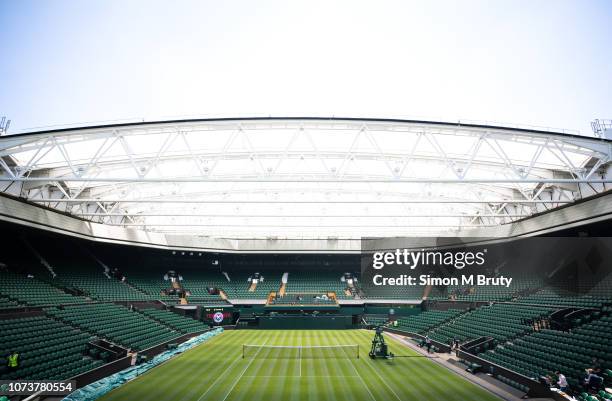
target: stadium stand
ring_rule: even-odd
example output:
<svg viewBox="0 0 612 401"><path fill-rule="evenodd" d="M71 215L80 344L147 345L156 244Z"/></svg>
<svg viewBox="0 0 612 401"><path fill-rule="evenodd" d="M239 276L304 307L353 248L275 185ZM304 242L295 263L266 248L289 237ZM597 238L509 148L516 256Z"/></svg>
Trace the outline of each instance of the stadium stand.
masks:
<svg viewBox="0 0 612 401"><path fill-rule="evenodd" d="M208 289L215 288L222 290L229 296L234 284L228 281L219 271L208 271L201 269L183 269L177 273L184 279L180 282L183 289L189 292L188 299L189 303L196 304L226 304L219 294L210 294ZM134 288L148 295L150 299L159 299L170 304L175 304L179 302L178 296L162 294L162 291L170 289L172 285L170 281L162 279L167 272L162 269L155 269L145 272L135 268L130 269L125 269L126 281Z"/></svg>
<svg viewBox="0 0 612 401"><path fill-rule="evenodd" d="M264 399L269 394L280 394L287 399L303 399L292 387L306 377L315 399L488 399L491 394L459 392L464 387L433 368L427 358L400 359L406 355L394 340L388 342L399 359L378 363L366 357L345 361L302 361L302 350L318 343L327 350L337 345L375 346L366 330L332 333L330 331L385 325L418 341L425 335L437 343L462 342L457 356L525 392L533 381L563 371L575 391L581 387L586 368L608 369L606 384L611 386L612 367L612 247L605 239L610 237L612 145L609 123L595 138L573 133L475 124L469 122L402 121L397 119L311 118L193 119L183 121L123 123L106 126L43 129L2 137L1 229L5 234L0 255L0 359L12 351L19 351L21 362L15 371L13 361L0 360L0 378L67 379L105 363L92 357L92 350L115 351L121 347L132 351L149 351L128 362L150 363L156 353L180 348L179 342L216 324L229 328L238 319L238 329L224 336L219 347L201 347L203 358L190 366L168 364L177 376L156 378L152 390L141 399ZM392 250L405 240L414 257L411 263L397 263L398 272L457 279L450 284L374 286L363 263L368 250ZM297 349L298 360L250 364L234 360L242 343ZM509 285L460 285L460 278L473 273L490 278L513 277ZM599 401L610 397L590 387L578 400ZM249 329L277 329L276 337ZM430 264L426 255L440 253L441 259ZM474 252L488 255L475 264ZM123 348L106 361L126 355ZM109 399L139 399L135 394ZM298 332L300 329L316 329L316 334ZM381 270L393 277L391 265ZM368 391L355 397L350 390ZM171 288L181 296L164 294Z"/></svg>
<svg viewBox="0 0 612 401"><path fill-rule="evenodd" d="M70 287L77 288L93 299L100 301L134 301L138 300L142 301L159 298L159 296L152 296L141 291L114 277L108 277L103 274L102 269L97 270L80 269L68 270L61 267L59 279L63 282L66 287Z"/></svg>
<svg viewBox="0 0 612 401"><path fill-rule="evenodd" d="M276 297L271 300L270 305L317 305L326 306L337 305L337 302L333 299L327 298L324 294L316 293L288 293L283 296Z"/></svg>
<svg viewBox="0 0 612 401"><path fill-rule="evenodd" d="M461 285L457 286L451 285L444 290L444 294L434 290L428 299L435 300L442 300L447 299L477 302L502 301L509 301L526 292L532 291L540 289L543 285L542 281L535 278L514 277L510 286L469 286Z"/></svg>
<svg viewBox="0 0 612 401"><path fill-rule="evenodd" d="M33 306L58 305L65 304L82 303L87 302L87 298L74 296L63 291L59 288L51 285L34 277L27 278L27 276L10 272L2 272L0 275L0 295L10 304L14 304L19 303L24 305ZM62 285L56 281L55 285Z"/></svg>
<svg viewBox="0 0 612 401"><path fill-rule="evenodd" d="M234 272L227 272L231 279L228 287L229 291L228 295L231 300L231 298L240 299L265 299L271 291L276 291L280 288L282 272L274 271L260 272L264 279L265 280L258 282L255 291L249 291L250 285L249 279L252 278L255 272L232 271Z"/></svg>
<svg viewBox="0 0 612 401"><path fill-rule="evenodd" d="M138 311L150 318L153 319L182 333L190 333L207 330L209 326L203 323L203 322L179 315L173 312L165 310L152 308L146 308L142 309L138 309Z"/></svg>
<svg viewBox="0 0 612 401"><path fill-rule="evenodd" d="M610 366L612 362L612 316L606 316L580 326L568 332L547 329L526 335L501 345L480 355L481 357L532 378L549 375L556 370L564 371L571 386L578 387L585 374L585 369L591 367L596 363L600 363L604 366Z"/></svg>
<svg viewBox="0 0 612 401"><path fill-rule="evenodd" d="M364 314L363 316L363 320L365 321L367 325L372 325L374 326L383 325L388 322L388 315L376 314Z"/></svg>
<svg viewBox="0 0 612 401"><path fill-rule="evenodd" d="M429 331L428 334L431 338L446 344L452 339L457 339L463 341L483 336L491 336L496 340L501 342L518 336L526 333L532 330L532 326L527 323L527 320L539 318L548 314L554 310L546 307L538 307L530 306L518 307L513 304L494 304L490 306L483 306L472 311L464 313L449 321Z"/></svg>
<svg viewBox="0 0 612 401"><path fill-rule="evenodd" d="M422 299L425 293L425 287L420 285L408 286L385 286L384 288L376 287L369 282L361 287L364 292L363 298L368 299L396 299L417 300Z"/></svg>
<svg viewBox="0 0 612 401"><path fill-rule="evenodd" d="M13 351L18 351L20 356L19 368L13 372L0 371L0 379L66 379L94 368L101 365L102 361L84 357L87 342L95 337L68 325L44 316L20 318L1 320L2 328L2 336L0 336L0 355L5 355ZM3 360L0 369L5 369L7 363Z"/></svg>
<svg viewBox="0 0 612 401"><path fill-rule="evenodd" d="M426 311L418 314L397 319L398 323L396 329L402 331L413 332L421 334L455 318L465 311L460 310L450 309L445 311L437 310Z"/></svg>
<svg viewBox="0 0 612 401"><path fill-rule="evenodd" d="M467 286L431 287L387 287L383 295L375 288L361 285L351 293L339 272L312 270L250 268L246 266L231 269L225 274L216 269L192 267L178 268L183 288L189 291L188 302L194 305L229 305L229 300L268 299L269 294L280 290L282 274L287 273L286 296L272 297L271 306L318 305L323 306L338 305L335 300L320 298L322 294L335 293L339 300L365 299L420 300L426 294L430 309L417 314L398 318L394 330L418 333L444 343L454 338L464 342L481 337L493 337L494 342L474 351L479 357L521 374L535 379L559 369L565 372L571 385L578 389L586 369L596 363L608 370L612 362L612 328L610 282L605 280L600 285L586 286L588 291L564 291L562 286L543 283L536 279L519 278L509 287L482 287L472 290ZM12 328L2 335L1 350L5 354L16 347L24 358L18 372L1 372L1 378L69 378L103 364L83 354L87 342L98 337L134 350L144 350L175 339L182 335L206 330L209 324L179 315L169 310L135 305L134 310L111 302L161 301L171 306L179 302L178 296L161 294L172 285L162 278L166 271L161 265L143 269L126 261L119 277L111 274L84 252L77 253L73 261L57 254L47 257L50 250L32 240L53 271L35 261L0 272L0 310L24 307L44 307L45 316L4 319ZM552 312L566 308L581 309L588 308L590 315L573 320L571 331L538 328L533 322L549 318ZM388 323L388 314L366 313L361 316L368 326ZM469 303L469 309L436 310L437 303ZM501 380L524 391L525 385L501 376ZM265 279L255 286L249 281L257 272ZM33 335L20 337L15 334L17 329Z"/></svg>
<svg viewBox="0 0 612 401"><path fill-rule="evenodd" d="M563 294L551 288L544 288L539 291L531 295L519 298L518 302L527 304L548 305L571 307L594 308L601 308L610 298L604 298L603 296L589 295L578 296L567 294Z"/></svg>
<svg viewBox="0 0 612 401"><path fill-rule="evenodd" d="M9 298L4 296L0 296L0 309L9 309L19 307L19 305L16 301L12 300Z"/></svg>
<svg viewBox="0 0 612 401"><path fill-rule="evenodd" d="M113 304L95 304L80 306L69 306L62 309L47 309L48 314L69 324L77 327L122 346L138 350L143 350L180 336L181 333L159 322L125 307Z"/></svg>
<svg viewBox="0 0 612 401"><path fill-rule="evenodd" d="M149 299L159 299L167 303L178 303L179 299L177 295L172 295L162 294L162 291L170 288L171 284L170 282L163 279L163 273L155 274L158 273L154 271L150 272L134 272L136 271L127 273L126 280L130 286L150 296Z"/></svg>
<svg viewBox="0 0 612 401"><path fill-rule="evenodd" d="M301 293L316 293L335 292L337 299L351 299L354 297L346 292L348 285L340 280L341 274L336 273L318 272L309 272L297 271L295 272L290 272L288 276L287 289L288 292Z"/></svg>

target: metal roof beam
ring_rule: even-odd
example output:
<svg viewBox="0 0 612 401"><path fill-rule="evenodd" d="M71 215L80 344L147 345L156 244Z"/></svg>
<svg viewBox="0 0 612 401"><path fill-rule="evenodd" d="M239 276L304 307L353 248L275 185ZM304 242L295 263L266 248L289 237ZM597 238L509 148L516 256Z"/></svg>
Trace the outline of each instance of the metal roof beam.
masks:
<svg viewBox="0 0 612 401"><path fill-rule="evenodd" d="M537 184L541 183L548 184L612 183L612 178L591 179L581 178L546 178L542 179L532 178L414 178L404 178L392 179L368 176L357 178L348 177L343 179L327 178L306 178L302 177L290 178L267 178L247 176L242 178L232 177L225 178L217 177L166 177L151 178L105 177L91 177L87 178L74 176L58 177L14 177L0 176L0 182L12 181L27 182L48 182L52 181L75 182L110 183L197 183L201 182L224 183L239 183L243 182L270 183L380 183L395 184L418 183L443 184L484 183L504 183L509 184L514 183Z"/></svg>

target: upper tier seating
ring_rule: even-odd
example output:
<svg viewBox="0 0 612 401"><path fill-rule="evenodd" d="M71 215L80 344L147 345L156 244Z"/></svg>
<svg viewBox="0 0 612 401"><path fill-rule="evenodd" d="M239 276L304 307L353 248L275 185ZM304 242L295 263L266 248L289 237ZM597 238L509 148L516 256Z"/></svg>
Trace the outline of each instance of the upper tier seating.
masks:
<svg viewBox="0 0 612 401"><path fill-rule="evenodd" d="M248 280L256 271L252 272L230 272L229 275L231 279L230 286L227 287L229 290L228 294L229 298L244 299L265 299L271 291L278 291L280 287L281 283L282 272L260 272L264 279L258 283L254 292L248 291L251 284Z"/></svg>
<svg viewBox="0 0 612 401"><path fill-rule="evenodd" d="M151 299L158 299L170 304L174 304L178 303L179 299L177 295L162 295L162 291L171 288L172 283L163 279L164 272L158 273L154 271L136 271L132 272L128 272L126 279L131 286L149 295Z"/></svg>
<svg viewBox="0 0 612 401"><path fill-rule="evenodd" d="M469 301L508 301L512 299L523 291L531 289L536 289L542 286L542 281L534 278L529 278L513 277L512 283L509 287L501 286L466 286L462 285L456 286L448 286L444 294L436 294L435 292L428 298L434 300L442 300L451 299Z"/></svg>
<svg viewBox="0 0 612 401"><path fill-rule="evenodd" d="M543 287L538 291L518 297L518 302L541 305L550 305L562 307L595 308L601 308L606 305L609 305L612 299L612 277L606 277L600 280L590 279L583 279L571 280L566 282L550 283Z"/></svg>
<svg viewBox="0 0 612 401"><path fill-rule="evenodd" d="M42 243L35 244L40 253L53 268L57 276L56 280L62 283L66 287L79 289L93 299L103 301L129 301L158 299L159 296L153 297L130 286L128 282L123 282L114 277L110 278L104 274L104 267L83 247L67 241L57 241L49 244Z"/></svg>
<svg viewBox="0 0 612 401"><path fill-rule="evenodd" d="M228 282L221 273L214 271L203 271L200 269L187 269L176 272L184 278L180 283L183 289L189 291L191 295L186 298L190 304L215 304L226 303L218 294L209 294L208 288L218 288L223 289L228 286ZM179 303L179 297L176 295L162 295L161 292L172 288L172 281L162 279L168 270L158 269L151 271L131 270L126 273L128 282L134 287L149 295L151 299L159 299L169 304L175 304Z"/></svg>
<svg viewBox="0 0 612 401"><path fill-rule="evenodd" d="M365 298L370 299L395 299L418 300L422 299L424 295L425 287L420 285L406 286L374 286L371 282L362 283L362 288L365 293Z"/></svg>
<svg viewBox="0 0 612 401"><path fill-rule="evenodd" d="M49 309L47 313L72 325L76 326L122 346L138 350L142 350L173 339L181 335L178 331L171 329L167 326L125 307L113 304L94 304L81 306L69 306L62 309Z"/></svg>
<svg viewBox="0 0 612 401"><path fill-rule="evenodd" d="M562 307L596 308L600 308L605 304L610 302L610 297L606 298L602 296L590 295L579 296L567 294L563 294L550 288L545 288L533 294L524 297L520 297L517 301L521 303L543 305L550 305Z"/></svg>
<svg viewBox="0 0 612 401"><path fill-rule="evenodd" d="M66 293L58 288L51 285L36 278L28 278L27 276L10 272L0 272L0 294L3 298L18 302L25 305L34 306L57 305L89 302L86 298L74 296Z"/></svg>
<svg viewBox="0 0 612 401"><path fill-rule="evenodd" d="M227 292L227 287L231 288L231 285L220 272L212 270L196 269L192 269L177 270L177 273L183 277L181 284L182 288L190 293L187 299L190 304L223 304L227 303L217 294L209 294L208 288L217 288L222 289ZM128 282L134 287L147 294L152 299L159 299L169 304L176 304L180 301L177 295L161 295L162 290L166 290L172 288L172 282L162 279L167 270L159 269L153 270L143 271L136 269L132 269L125 272Z"/></svg>
<svg viewBox="0 0 612 401"><path fill-rule="evenodd" d="M287 291L297 293L318 293L335 292L337 299L352 299L353 297L344 293L348 285L340 280L342 273L326 272L312 272L296 271L294 272L290 272L288 276Z"/></svg>
<svg viewBox="0 0 612 401"><path fill-rule="evenodd" d="M200 321L185 317L173 312L165 310L152 308L147 308L138 310L145 315L166 325L182 333L190 333L208 330L208 325Z"/></svg>
<svg viewBox="0 0 612 401"><path fill-rule="evenodd" d="M445 311L437 310L426 311L418 314L400 318L397 319L398 323L396 329L405 331L418 333L422 334L436 326L437 326L458 316L465 311L453 309L450 309Z"/></svg>
<svg viewBox="0 0 612 401"><path fill-rule="evenodd" d="M534 329L525 320L537 318L549 315L554 309L543 307L535 307L529 306L519 307L515 304L495 304L491 306L483 306L473 311L464 313L456 318L449 321L428 332L428 335L433 339L446 344L453 338L463 341L470 339L474 339L483 336L490 336L499 341L504 341L522 334L526 334Z"/></svg>
<svg viewBox="0 0 612 401"><path fill-rule="evenodd" d="M80 289L94 299L102 301L142 301L154 299L158 299L160 296L152 296L144 293L115 278L109 278L103 274L102 269L92 270L85 269L69 271L65 269L61 269L60 280L68 287L74 287Z"/></svg>
<svg viewBox="0 0 612 401"><path fill-rule="evenodd" d="M5 356L12 352L19 352L19 368L14 372L7 373L6 368L6 360L2 359L0 367L0 379L43 379L48 380L67 379L94 368L102 364L99 360L95 361L83 356L88 342L93 339L91 335L57 321L44 316L0 320L2 331L0 338L0 355Z"/></svg>

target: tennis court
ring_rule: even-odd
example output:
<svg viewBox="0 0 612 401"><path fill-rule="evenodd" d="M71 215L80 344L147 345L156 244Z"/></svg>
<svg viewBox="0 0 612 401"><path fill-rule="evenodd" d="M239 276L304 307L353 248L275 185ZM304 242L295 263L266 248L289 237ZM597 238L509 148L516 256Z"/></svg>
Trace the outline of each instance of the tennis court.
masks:
<svg viewBox="0 0 612 401"><path fill-rule="evenodd" d="M499 400L496 396L425 358L397 358L393 360L372 360L367 356L373 335L373 331L359 330L237 330L226 332L206 343L173 359L103 397L103 401L154 400L220 401L239 400L257 401L272 400L319 400L388 401L429 400L462 401L467 400L482 401ZM391 351L398 355L419 355L388 337ZM359 358L354 352L359 348ZM325 348L310 348L314 346L322 346Z"/></svg>

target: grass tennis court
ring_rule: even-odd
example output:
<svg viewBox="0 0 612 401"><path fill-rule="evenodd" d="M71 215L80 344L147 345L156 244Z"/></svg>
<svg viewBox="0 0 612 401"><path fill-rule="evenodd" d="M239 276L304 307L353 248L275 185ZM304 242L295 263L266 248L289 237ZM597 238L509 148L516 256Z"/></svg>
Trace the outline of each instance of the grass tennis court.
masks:
<svg viewBox="0 0 612 401"><path fill-rule="evenodd" d="M139 378L105 395L102 401L161 400L213 401L316 400L389 401L430 400L459 401L500 400L496 396L427 359L422 357L406 358L396 358L392 361L382 360L372 360L367 356L374 333L366 330L321 331L309 330L235 330L228 331L150 371ZM308 346L323 345L358 344L360 359L354 356L336 357L310 355L303 357L295 353L279 353L278 349L263 348L243 359L243 344ZM420 355L387 336L391 351L397 355Z"/></svg>

